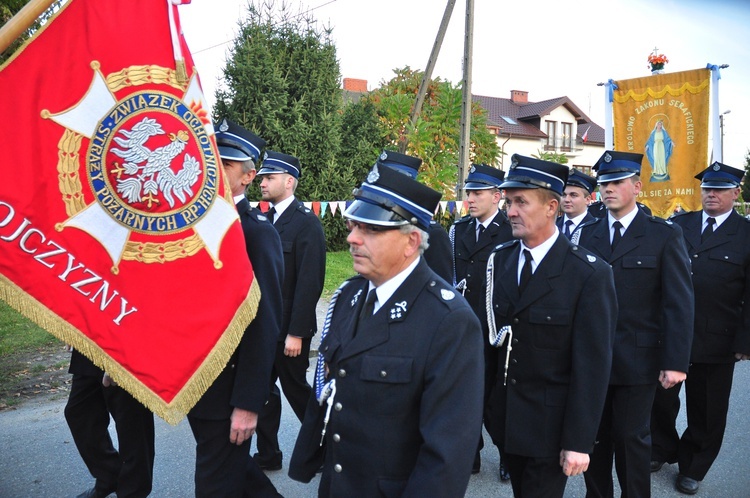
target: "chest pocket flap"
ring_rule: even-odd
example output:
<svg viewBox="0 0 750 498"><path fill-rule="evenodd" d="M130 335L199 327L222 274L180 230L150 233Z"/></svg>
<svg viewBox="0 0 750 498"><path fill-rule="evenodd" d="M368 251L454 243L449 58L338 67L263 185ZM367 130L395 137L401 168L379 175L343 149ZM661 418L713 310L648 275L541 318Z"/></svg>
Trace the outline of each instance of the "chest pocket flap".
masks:
<svg viewBox="0 0 750 498"><path fill-rule="evenodd" d="M719 248L711 251L710 250L709 257L712 260L721 261L733 264L740 265L744 262L741 254L732 251L728 251L724 249Z"/></svg>
<svg viewBox="0 0 750 498"><path fill-rule="evenodd" d="M535 324L558 325L566 325L570 323L571 317L570 309L562 308L538 307L532 307L529 312L529 322Z"/></svg>
<svg viewBox="0 0 750 498"><path fill-rule="evenodd" d="M657 260L656 256L628 256L623 258L622 264L623 268L633 269L642 268L656 268L657 264Z"/></svg>
<svg viewBox="0 0 750 498"><path fill-rule="evenodd" d="M413 359L404 357L380 356L370 355L363 358L363 362L360 377L362 380L376 382L398 384L411 382Z"/></svg>

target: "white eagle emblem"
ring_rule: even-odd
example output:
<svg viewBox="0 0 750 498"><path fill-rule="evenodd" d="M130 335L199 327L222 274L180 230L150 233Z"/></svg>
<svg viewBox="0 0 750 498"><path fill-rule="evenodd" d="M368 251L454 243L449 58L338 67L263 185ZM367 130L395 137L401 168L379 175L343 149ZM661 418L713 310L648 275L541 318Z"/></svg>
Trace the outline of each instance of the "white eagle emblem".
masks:
<svg viewBox="0 0 750 498"><path fill-rule="evenodd" d="M186 195L193 196L192 186L196 183L202 167L197 159L186 153L183 158L182 169L175 174L170 167L172 161L185 149L189 137L187 132L183 130L169 134L170 143L152 151L145 144L153 136L166 134L160 124L153 118L146 117L129 129L121 129L117 132L125 137L115 136L114 140L122 149L114 148L110 151L126 161L115 169L118 175L117 190L129 203L148 202L150 207L152 203L160 201L153 195L161 192L172 209L175 203L173 195L182 202L186 202ZM125 174L126 178L120 178L121 173Z"/></svg>
<svg viewBox="0 0 750 498"><path fill-rule="evenodd" d="M587 255L587 258L590 263L594 263L596 261L596 257L592 255Z"/></svg>

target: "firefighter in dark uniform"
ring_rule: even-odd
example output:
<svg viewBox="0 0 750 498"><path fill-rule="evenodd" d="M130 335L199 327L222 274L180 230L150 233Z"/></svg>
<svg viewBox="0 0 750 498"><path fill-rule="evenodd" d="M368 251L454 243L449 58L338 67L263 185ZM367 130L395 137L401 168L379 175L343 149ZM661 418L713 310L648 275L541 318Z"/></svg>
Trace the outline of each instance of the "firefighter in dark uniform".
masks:
<svg viewBox="0 0 750 498"><path fill-rule="evenodd" d="M485 350L485 399L490 392L497 368L497 349L489 344L487 337L486 314L484 294L486 277L485 273L488 257L494 247L513 239L512 229L505 213L498 208L503 195L499 188L504 178L504 171L487 165L475 164L470 169L464 187L469 208L469 214L454 223L449 233L453 255L452 259L454 271L452 282L467 300L482 324L481 333ZM480 451L485 444L481 435L472 470L474 474L479 473L481 466ZM499 478L504 481L511 479L500 455Z"/></svg>
<svg viewBox="0 0 750 498"><path fill-rule="evenodd" d="M569 174L565 189L563 193L561 208L563 214L558 218L556 223L559 230L570 240L576 242L578 237L572 238L579 227L596 219L591 213L587 211L588 202L592 193L596 187L596 179L577 170L572 169Z"/></svg>
<svg viewBox="0 0 750 498"><path fill-rule="evenodd" d="M580 235L579 244L610 264L613 270L619 309L607 398L591 463L585 475L588 497L613 497L613 455L623 496L643 497L650 496L650 468L651 450L650 417L657 384L668 390L684 379L688 370L693 323L693 295L690 270L690 263L680 227L667 220L646 215L635 203L641 188L640 174L642 154L606 150L594 167L603 201L607 207L607 216L583 227Z"/></svg>
<svg viewBox="0 0 750 498"><path fill-rule="evenodd" d="M428 242L427 229L441 194L389 168L375 165L360 188L355 191L355 201L344 213L350 233L348 239L357 276L347 281L333 296L325 322L314 389L291 459L289 477L308 483L323 463L319 492L320 497L388 496L411 497L457 497L465 495L482 420L483 363L481 359L482 343L476 332L480 324L465 299L426 265L421 255Z"/></svg>
<svg viewBox="0 0 750 498"><path fill-rule="evenodd" d="M261 291L261 297L255 318L246 329L237 349L224 369L187 416L196 441L195 491L196 497L243 497L246 489L254 490L250 496L265 497L280 496L271 482L249 455L251 440L257 426L258 416L268 397L272 362L280 326L281 286L284 272L280 239L273 227L260 211L250 207L244 192L256 175L255 165L265 144L264 140L229 120L222 120L216 128L216 139L226 179L231 189L244 233L247 253Z"/></svg>
<svg viewBox="0 0 750 498"><path fill-rule="evenodd" d="M490 336L499 350L501 360L487 409L488 431L502 446L515 498L563 497L568 476L579 475L587 469L604 403L611 364L617 304L611 268L604 261L566 239L555 226L560 199L568 174L567 166L515 154L503 185L508 215L516 240L498 246L489 257L487 273L487 298L492 306L487 315Z"/></svg>
<svg viewBox="0 0 750 498"><path fill-rule="evenodd" d="M675 423L680 407L679 392L681 386L666 390L658 388L651 417L652 445L652 471L658 471L665 462L679 463L679 473L675 485L677 490L686 494L695 494L721 449L725 429L735 362L748 359L750 352L750 222L732 208L738 198L744 171L716 162L695 177L701 180L702 211L678 214L671 219L682 229L692 265L692 280L695 296L694 332L689 375L685 382L687 427L680 438Z"/></svg>
<svg viewBox="0 0 750 498"><path fill-rule="evenodd" d="M289 404L301 423L311 390L306 374L309 364L309 353L312 337L317 331L317 304L323 289L326 265L326 244L324 232L319 217L294 196L302 170L299 160L293 156L273 151L266 151L262 167L259 172L262 199L271 204L268 214L280 237L283 251L284 275L282 290L283 304L281 308L282 318L270 383L270 393L268 401L259 415L257 445L258 451L253 457L263 470L281 470L283 456L278 440L282 408L281 393L276 383L277 379Z"/></svg>
<svg viewBox="0 0 750 498"><path fill-rule="evenodd" d="M428 232L429 238L429 247L424 253L424 257L429 267L449 283L452 277L451 248L448 233L445 228L434 220L431 220ZM376 163L379 167L386 166L405 174L413 179L417 179L422 160L416 157L388 150L383 150Z"/></svg>

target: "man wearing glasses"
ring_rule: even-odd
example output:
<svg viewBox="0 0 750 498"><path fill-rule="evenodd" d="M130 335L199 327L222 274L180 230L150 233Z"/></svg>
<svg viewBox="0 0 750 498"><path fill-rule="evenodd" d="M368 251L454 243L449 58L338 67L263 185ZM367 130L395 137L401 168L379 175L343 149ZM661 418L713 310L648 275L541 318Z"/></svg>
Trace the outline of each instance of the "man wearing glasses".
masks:
<svg viewBox="0 0 750 498"><path fill-rule="evenodd" d="M319 496L464 496L467 487L482 421L483 369L481 339L476 332L480 324L465 299L427 266L422 255L428 244L427 230L441 194L394 170L376 165L360 188L355 191L355 201L344 213L350 233L348 237L354 269L359 275L345 282L333 296L324 328L314 390L291 459L289 476L308 483L323 463Z"/></svg>

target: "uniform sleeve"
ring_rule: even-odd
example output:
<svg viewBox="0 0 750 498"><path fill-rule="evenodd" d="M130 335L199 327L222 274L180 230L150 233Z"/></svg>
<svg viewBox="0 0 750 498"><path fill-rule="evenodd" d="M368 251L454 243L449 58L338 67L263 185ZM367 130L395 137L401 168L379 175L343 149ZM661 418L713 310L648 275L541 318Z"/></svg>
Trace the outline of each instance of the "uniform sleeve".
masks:
<svg viewBox="0 0 750 498"><path fill-rule="evenodd" d="M663 289L661 302L662 318L661 322L664 332L664 342L659 370L669 370L687 373L690 359L694 321L694 293L692 284L691 267L687 250L682 233L682 229L678 225L674 225L665 246L662 256L661 288Z"/></svg>
<svg viewBox="0 0 750 498"><path fill-rule="evenodd" d="M442 226L437 225L429 231L429 248L425 251L424 256L427 263L430 268L448 283L452 283L453 277L452 250L448 233Z"/></svg>
<svg viewBox="0 0 750 498"><path fill-rule="evenodd" d="M750 354L750 241L750 237L744 237L744 260L743 264L744 280L744 288L743 290L741 324L739 324L733 345L733 353ZM745 221L742 219L743 229L745 226ZM743 231L747 233L750 229L747 229Z"/></svg>
<svg viewBox="0 0 750 498"><path fill-rule="evenodd" d="M618 309L617 300L612 271L608 265L602 263L590 276L583 287L585 291L578 300L574 316L571 361L571 375L563 425L561 443L562 449L584 453L592 453L602 413L610 377Z"/></svg>
<svg viewBox="0 0 750 498"><path fill-rule="evenodd" d="M270 223L255 224L255 228L246 239L246 246L256 280L260 286L261 296L255 318L246 329L238 349L237 369L230 402L232 406L258 413L265 403L269 395L270 377L281 324L282 296L281 289L284 273L283 253L279 235Z"/></svg>
<svg viewBox="0 0 750 498"><path fill-rule="evenodd" d="M420 406L420 431L423 441L414 470L403 493L402 497L447 497L464 496L481 430L483 398L483 367L481 338L475 333L480 323L468 306L450 312L440 323L429 351L425 383Z"/></svg>
<svg viewBox="0 0 750 498"><path fill-rule="evenodd" d="M308 338L312 337L317 330L316 307L324 286L326 259L326 243L322 226L317 218L305 219L305 224L296 238L295 263L297 279L295 285L293 301L294 305L291 311L291 315L287 334L294 336Z"/></svg>

